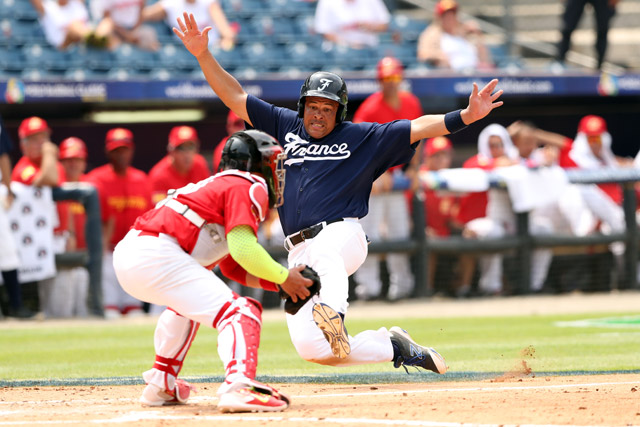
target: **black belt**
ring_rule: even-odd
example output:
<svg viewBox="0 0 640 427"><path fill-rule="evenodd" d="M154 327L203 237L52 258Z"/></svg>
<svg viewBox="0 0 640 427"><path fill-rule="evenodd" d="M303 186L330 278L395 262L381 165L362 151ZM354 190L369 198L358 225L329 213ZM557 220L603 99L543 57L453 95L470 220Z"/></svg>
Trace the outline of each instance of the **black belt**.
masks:
<svg viewBox="0 0 640 427"><path fill-rule="evenodd" d="M292 247L297 245L305 240L314 238L324 227L330 224L342 221L345 219L341 218L329 221L325 221L304 229L298 232L288 236L285 241L285 249L291 250L287 247L287 238Z"/></svg>

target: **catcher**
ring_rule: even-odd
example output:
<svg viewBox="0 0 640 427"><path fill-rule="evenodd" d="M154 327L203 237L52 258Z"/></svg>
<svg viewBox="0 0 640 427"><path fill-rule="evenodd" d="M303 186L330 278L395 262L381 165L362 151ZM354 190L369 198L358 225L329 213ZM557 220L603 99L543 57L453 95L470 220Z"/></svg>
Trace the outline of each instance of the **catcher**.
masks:
<svg viewBox="0 0 640 427"><path fill-rule="evenodd" d="M219 264L224 275L245 285L275 291L281 290L290 296L291 303L309 297L312 281L301 274L305 266L297 266L289 270L273 260L257 241L256 233L259 223L264 220L269 207L277 207L283 203L284 177L283 163L286 156L276 140L262 131L251 130L234 133L227 141L222 154L222 172L201 181L176 190L152 209L138 218L127 235L115 248L113 260L118 279L125 290L137 299L168 307L159 317L154 338L156 355L154 366L143 374L146 386L139 401L146 405L185 404L193 387L177 377L200 324L218 329L218 353L225 366L225 380L218 390L219 399L218 408L223 412L245 412L282 411L288 407L290 399L273 388L255 380L260 336L262 307L258 301L237 295L219 278L209 270Z"/></svg>

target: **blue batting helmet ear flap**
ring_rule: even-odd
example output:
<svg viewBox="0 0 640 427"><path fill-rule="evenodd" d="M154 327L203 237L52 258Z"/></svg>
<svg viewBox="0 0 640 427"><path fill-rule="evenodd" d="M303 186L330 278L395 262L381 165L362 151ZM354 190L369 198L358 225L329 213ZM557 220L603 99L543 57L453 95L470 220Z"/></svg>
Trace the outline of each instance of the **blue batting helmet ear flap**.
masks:
<svg viewBox="0 0 640 427"><path fill-rule="evenodd" d="M306 79L301 88L300 95L298 102L298 116L302 119L304 115L305 99L308 96L321 97L333 100L339 103L336 119L336 124L340 123L346 119L347 111L348 95L346 83L341 77L336 74L328 72L320 71L312 74Z"/></svg>

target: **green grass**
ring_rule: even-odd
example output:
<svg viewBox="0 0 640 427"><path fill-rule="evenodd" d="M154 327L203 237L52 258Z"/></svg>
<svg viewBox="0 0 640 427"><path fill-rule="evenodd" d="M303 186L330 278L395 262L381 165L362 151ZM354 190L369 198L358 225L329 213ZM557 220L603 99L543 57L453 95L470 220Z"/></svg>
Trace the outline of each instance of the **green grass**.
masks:
<svg viewBox="0 0 640 427"><path fill-rule="evenodd" d="M570 327L558 327L555 322L609 317L603 314L587 315L425 319L347 320L347 328L353 336L363 330L398 325L408 330L416 341L436 348L447 360L451 372L509 372L521 366L523 360L536 372L601 371L640 370L640 325ZM91 378L128 377L139 378L142 371L150 368L154 359L153 340L154 325L105 323L100 325L65 324L55 328L48 325L43 327L36 323L14 329L0 328L0 381ZM266 321L263 329L258 376L299 376L304 375L399 372L388 363L344 368L335 368L308 363L298 357L290 341L285 321ZM218 356L215 331L202 326L185 363L181 376L222 376L223 368ZM618 313L610 317L625 316Z"/></svg>

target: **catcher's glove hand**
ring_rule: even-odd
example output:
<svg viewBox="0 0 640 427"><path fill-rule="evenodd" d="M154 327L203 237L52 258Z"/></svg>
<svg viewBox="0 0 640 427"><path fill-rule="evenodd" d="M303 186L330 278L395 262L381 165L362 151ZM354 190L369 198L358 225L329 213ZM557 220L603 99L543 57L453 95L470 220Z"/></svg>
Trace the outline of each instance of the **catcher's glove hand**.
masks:
<svg viewBox="0 0 640 427"><path fill-rule="evenodd" d="M294 303L289 295L281 288L279 288L279 294L280 298L285 300L284 308L287 313L295 315L304 304L311 298L319 293L321 286L320 279L317 273L313 268L306 266L300 273L302 276L313 281L312 285L308 287L310 293L309 296L303 299L300 298Z"/></svg>

